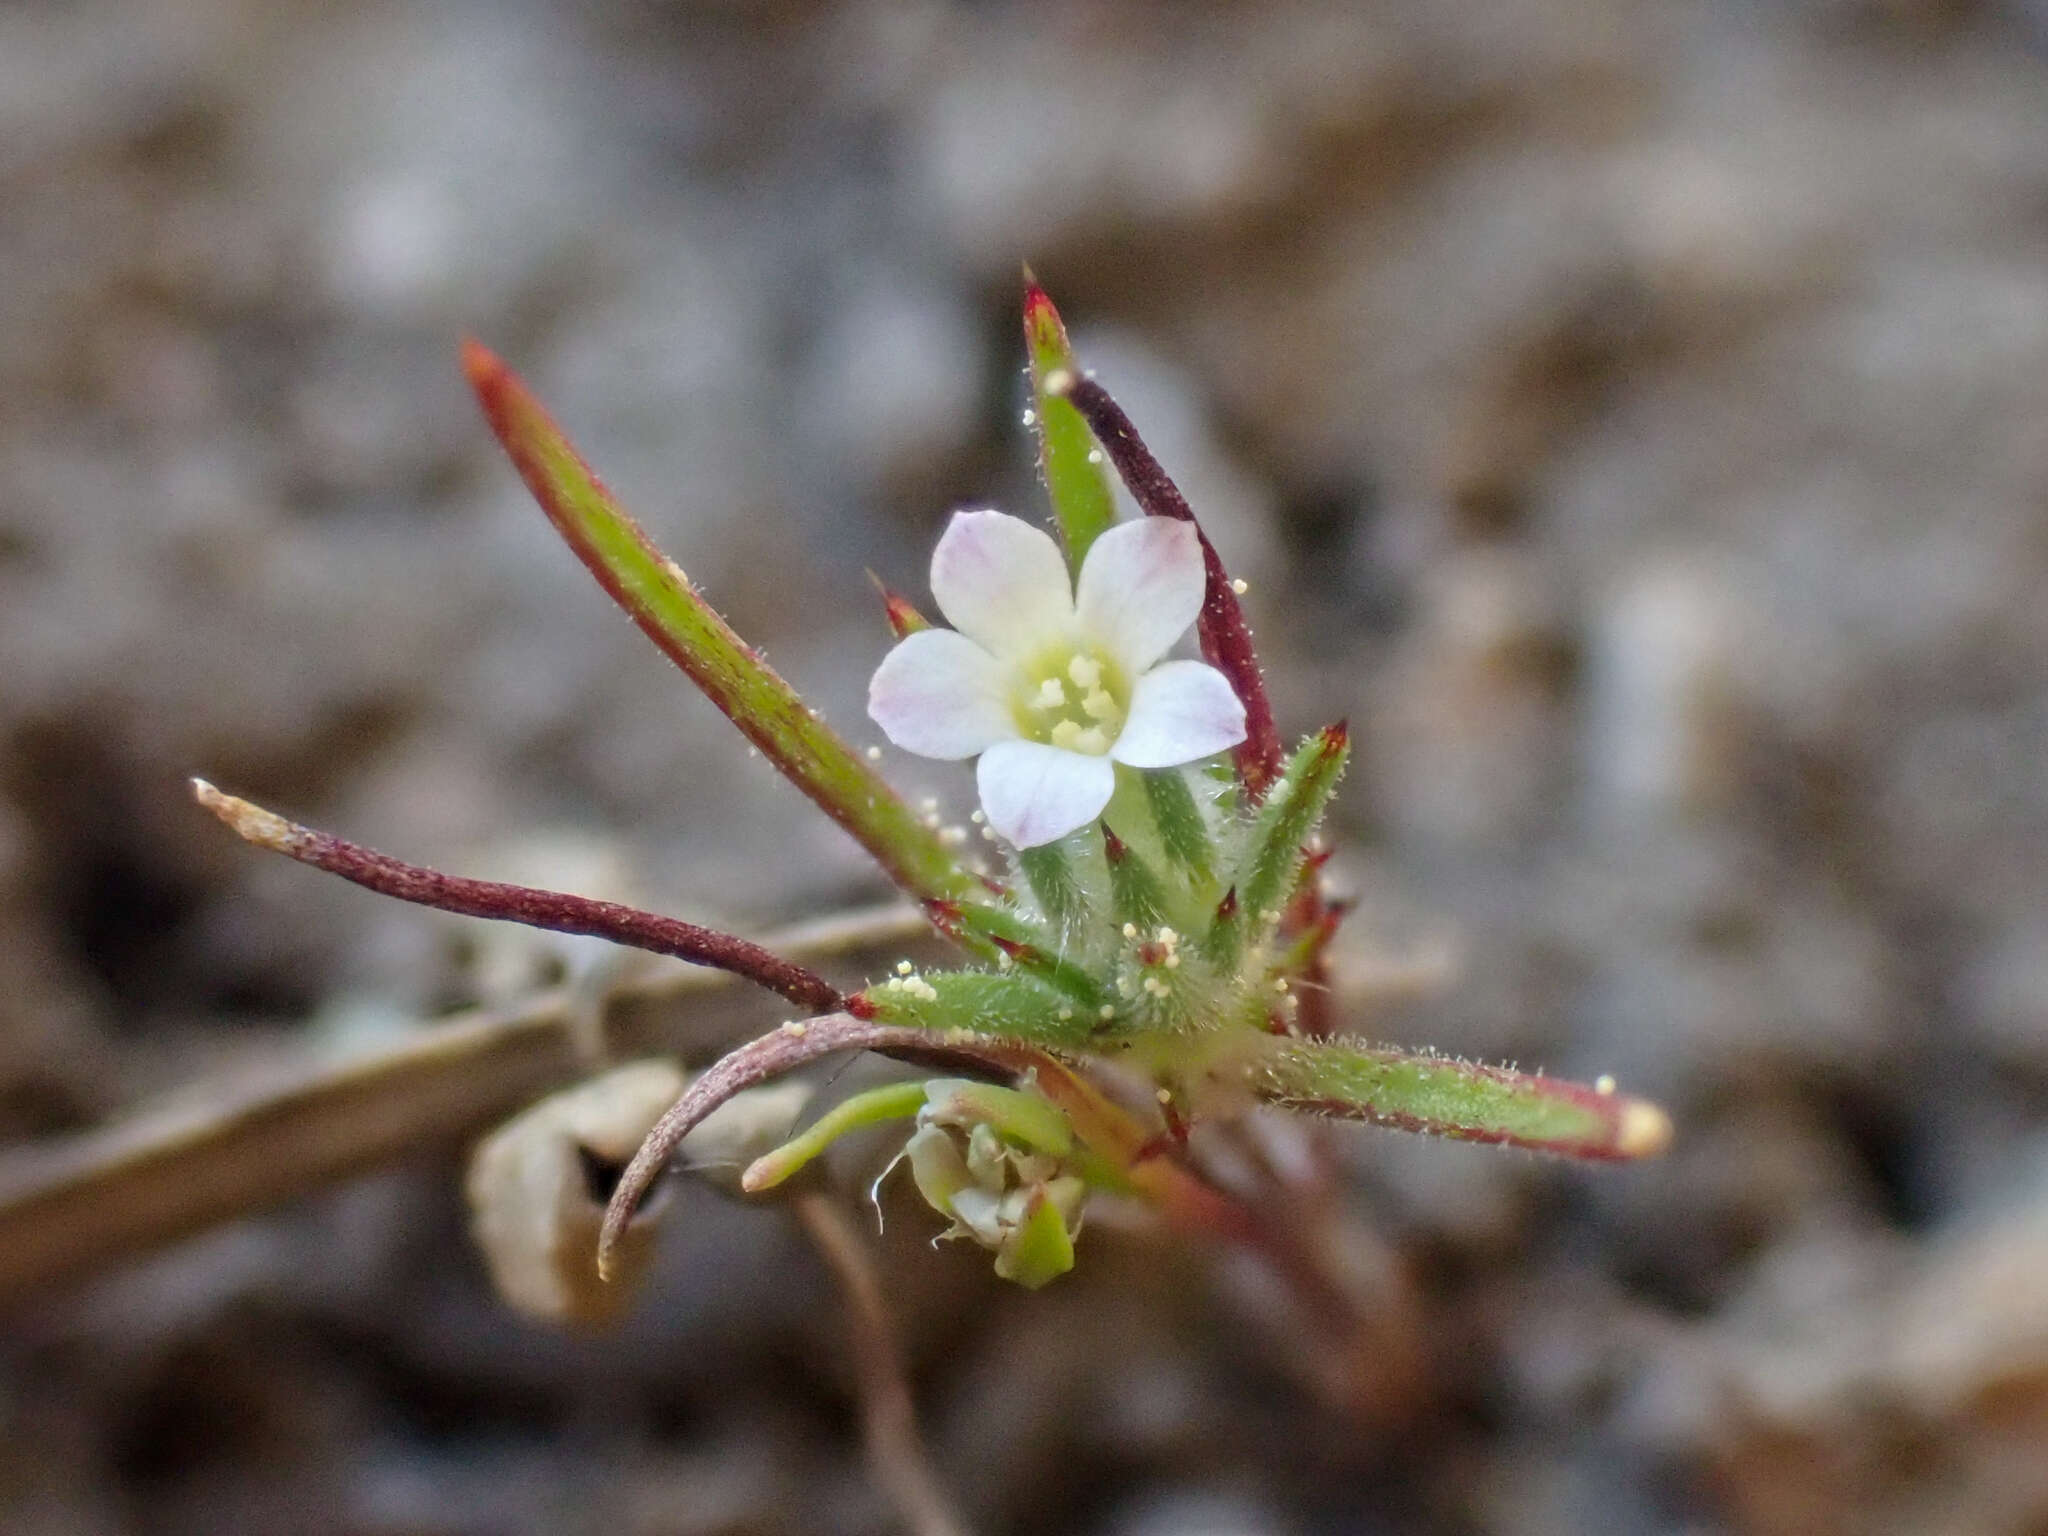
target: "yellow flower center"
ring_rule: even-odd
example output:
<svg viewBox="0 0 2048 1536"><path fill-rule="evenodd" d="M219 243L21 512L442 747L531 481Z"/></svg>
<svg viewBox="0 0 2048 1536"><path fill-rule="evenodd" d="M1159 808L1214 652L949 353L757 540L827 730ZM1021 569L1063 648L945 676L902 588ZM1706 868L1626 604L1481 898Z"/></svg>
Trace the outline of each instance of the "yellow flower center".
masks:
<svg viewBox="0 0 2048 1536"><path fill-rule="evenodd" d="M1130 686L1115 663L1098 648L1085 643L1062 642L1023 668L1011 702L1020 732L1027 738L1083 754L1099 756L1107 753L1121 731L1128 710Z"/></svg>

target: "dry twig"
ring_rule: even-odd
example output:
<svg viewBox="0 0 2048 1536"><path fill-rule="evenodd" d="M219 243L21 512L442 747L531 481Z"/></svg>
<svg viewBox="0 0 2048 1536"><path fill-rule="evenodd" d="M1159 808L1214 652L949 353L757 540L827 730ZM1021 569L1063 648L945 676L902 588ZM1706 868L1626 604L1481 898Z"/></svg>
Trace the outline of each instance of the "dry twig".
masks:
<svg viewBox="0 0 2048 1536"><path fill-rule="evenodd" d="M0 1304L30 1299L53 1285L235 1218L265 1209L428 1147L476 1133L551 1090L588 1074L592 1066L576 1037L577 1017L587 1004L563 988L513 1009L464 1015L338 1062L311 1043L252 1080L213 1084L94 1131L13 1149L0 1158ZM612 1060L667 1053L697 1059L760 1025L730 1008L686 1015L673 1004L736 994L732 976L694 966L653 962L602 1000L604 1047ZM892 907L853 912L775 935L776 949L815 961L838 956L863 969L930 940L929 928L914 908Z"/></svg>
<svg viewBox="0 0 2048 1536"><path fill-rule="evenodd" d="M829 1195L804 1190L790 1201L796 1218L832 1272L845 1298L865 1443L874 1477L895 1505L913 1536L965 1536L965 1527L936 1476L920 1439L900 1346L868 1245L841 1208Z"/></svg>

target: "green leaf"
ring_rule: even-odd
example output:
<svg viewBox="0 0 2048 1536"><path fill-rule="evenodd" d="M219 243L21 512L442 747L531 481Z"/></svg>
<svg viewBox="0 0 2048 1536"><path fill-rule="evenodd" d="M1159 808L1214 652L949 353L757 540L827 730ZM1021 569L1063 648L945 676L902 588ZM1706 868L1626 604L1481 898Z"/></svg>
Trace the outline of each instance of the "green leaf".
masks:
<svg viewBox="0 0 2048 1536"><path fill-rule="evenodd" d="M980 889L977 881L899 797L696 592L681 568L659 551L592 472L526 386L495 355L471 340L463 348L463 364L491 426L561 537L626 613L746 735L770 762L853 836L900 886L921 897L958 898Z"/></svg>
<svg viewBox="0 0 2048 1536"><path fill-rule="evenodd" d="M1094 540L1114 523L1115 505L1106 467L1085 420L1069 401L1046 394L1044 381L1055 372L1078 370L1061 318L1049 297L1027 269L1025 277L1023 324L1033 386L1033 420L1039 443L1040 468L1072 568L1078 570Z"/></svg>
<svg viewBox="0 0 2048 1536"><path fill-rule="evenodd" d="M1672 1133L1669 1117L1656 1104L1614 1091L1610 1080L1594 1086L1424 1054L1417 1054L1341 1040L1274 1039L1255 1043L1250 1077L1255 1094L1284 1108L1362 1120L1389 1127L1471 1141L1504 1144L1586 1159L1627 1160L1654 1155L1666 1148Z"/></svg>
<svg viewBox="0 0 2048 1536"><path fill-rule="evenodd" d="M1086 968L1068 959L1061 945L1049 950L1040 940L1045 936L1014 912L981 903L928 902L925 909L937 929L977 955L1005 967L1013 966L1062 992L1086 1008L1093 1009L1106 999L1105 987Z"/></svg>
<svg viewBox="0 0 2048 1536"><path fill-rule="evenodd" d="M940 1032L952 1031L1067 1046L1086 1044L1097 1018L1073 998L1020 971L1000 972L957 971L899 975L866 990L859 999L879 1022Z"/></svg>

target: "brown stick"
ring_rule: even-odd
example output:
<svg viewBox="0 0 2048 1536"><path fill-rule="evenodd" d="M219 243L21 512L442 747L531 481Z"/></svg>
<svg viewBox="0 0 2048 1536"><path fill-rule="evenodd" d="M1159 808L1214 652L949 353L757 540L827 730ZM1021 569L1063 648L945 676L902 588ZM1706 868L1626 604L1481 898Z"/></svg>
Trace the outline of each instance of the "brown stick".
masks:
<svg viewBox="0 0 2048 1536"><path fill-rule="evenodd" d="M759 985L810 1011L835 1011L849 1006L845 996L816 974L752 942L697 925L612 902L451 875L398 860L327 833L309 829L194 778L194 797L246 841L338 876L377 893L456 914L512 922L556 932L607 939L626 946L730 972Z"/></svg>
<svg viewBox="0 0 2048 1536"><path fill-rule="evenodd" d="M1249 629L1224 566L1183 494L1140 438L1133 424L1104 387L1092 379L1064 370L1045 380L1047 394L1064 398L1076 407L1108 454L1134 499L1147 515L1176 518L1195 526L1204 557L1207 584L1197 631L1204 657L1227 677L1245 709L1247 736L1234 752L1247 798L1256 805L1282 768L1283 752Z"/></svg>
<svg viewBox="0 0 2048 1536"><path fill-rule="evenodd" d="M875 1479L895 1505L912 1536L965 1536L966 1529L932 1468L917 1429L914 1403L907 1381L901 1348L868 1245L840 1206L828 1195L809 1191L793 1197L794 1214L836 1279L846 1304L865 1445Z"/></svg>
<svg viewBox="0 0 2048 1536"><path fill-rule="evenodd" d="M0 1306L27 1299L64 1281L476 1132L591 1069L574 1035L585 1000L562 988L512 1009L453 1018L339 1061L315 1043L296 1044L260 1069L214 1079L104 1127L8 1149L0 1157ZM730 974L652 961L606 993L602 1018L606 1056L615 1059L664 1054L699 1060L759 1023L756 1012L739 1008ZM776 937L777 946L815 959L851 954L862 967L932 946L932 934L917 909L892 905L791 928Z"/></svg>

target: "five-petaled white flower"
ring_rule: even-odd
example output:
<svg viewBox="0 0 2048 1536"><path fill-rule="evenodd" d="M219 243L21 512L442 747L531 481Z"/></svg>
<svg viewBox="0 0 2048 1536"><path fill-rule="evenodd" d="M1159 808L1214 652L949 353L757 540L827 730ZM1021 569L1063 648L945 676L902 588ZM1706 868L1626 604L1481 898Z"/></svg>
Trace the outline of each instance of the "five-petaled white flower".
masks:
<svg viewBox="0 0 2048 1536"><path fill-rule="evenodd" d="M1064 557L1050 535L994 510L955 513L934 553L930 583L936 603L956 629L926 629L905 637L886 657L870 683L869 714L898 748L947 761L980 755L977 778L982 806L993 829L1020 848L1046 844L1100 815L1114 791L1115 764L1159 769L1206 757L1245 739L1245 709L1222 673L1201 661L1161 659L1199 615L1206 582L1200 540L1192 524L1153 516L1119 524L1093 542L1073 587Z"/></svg>

